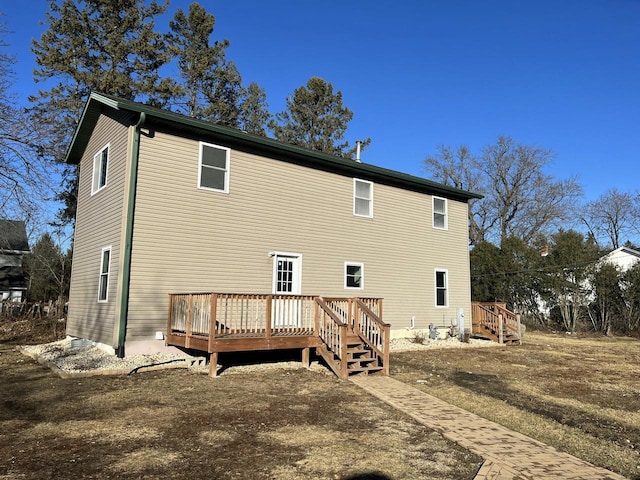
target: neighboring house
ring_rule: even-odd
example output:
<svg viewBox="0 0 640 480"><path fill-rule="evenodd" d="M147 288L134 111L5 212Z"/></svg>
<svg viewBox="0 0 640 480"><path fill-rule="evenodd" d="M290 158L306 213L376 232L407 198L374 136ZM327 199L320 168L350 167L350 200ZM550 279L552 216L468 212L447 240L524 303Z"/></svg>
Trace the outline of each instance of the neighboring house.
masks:
<svg viewBox="0 0 640 480"><path fill-rule="evenodd" d="M22 221L8 220L0 220L0 300L6 301L6 300L19 302L24 299L27 287L22 262L23 255L30 252L26 232L25 223Z"/></svg>
<svg viewBox="0 0 640 480"><path fill-rule="evenodd" d="M627 247L622 246L610 252L601 258L599 262L607 262L617 266L623 273L635 265L640 259L640 251Z"/></svg>
<svg viewBox="0 0 640 480"><path fill-rule="evenodd" d="M468 237L468 201L481 196L410 175L309 150L106 95L91 94L67 154L67 163L79 165L79 186L67 328L68 334L112 347L120 355L127 353L162 350L167 323L169 294L195 292L248 293L281 293L336 297L379 297L384 299L384 319L397 335L409 335L409 328L426 329L429 325L446 326L459 315L470 317L471 300Z"/></svg>

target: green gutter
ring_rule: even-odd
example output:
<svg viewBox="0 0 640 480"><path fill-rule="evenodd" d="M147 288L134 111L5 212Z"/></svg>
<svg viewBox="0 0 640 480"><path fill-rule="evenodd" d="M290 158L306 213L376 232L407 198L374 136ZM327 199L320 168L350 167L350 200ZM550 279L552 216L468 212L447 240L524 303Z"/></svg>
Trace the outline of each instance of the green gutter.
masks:
<svg viewBox="0 0 640 480"><path fill-rule="evenodd" d="M125 340L127 323L130 287L130 274L133 228L138 165L141 129L146 119L146 112L140 112L140 117L134 129L129 184L127 199L127 207L125 231L125 241L123 253L123 269L122 273L123 277L122 289L120 299L120 311L118 341L116 349L116 353L119 358L124 358L125 354Z"/></svg>

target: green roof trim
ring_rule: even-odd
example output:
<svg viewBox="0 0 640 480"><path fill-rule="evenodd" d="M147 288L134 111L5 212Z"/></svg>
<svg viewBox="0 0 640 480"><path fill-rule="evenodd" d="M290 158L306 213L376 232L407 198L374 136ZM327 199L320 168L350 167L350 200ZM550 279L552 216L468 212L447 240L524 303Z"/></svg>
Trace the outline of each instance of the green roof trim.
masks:
<svg viewBox="0 0 640 480"><path fill-rule="evenodd" d="M156 125L198 136L211 137L230 143L235 148L247 150L253 153L314 168L365 179L402 188L436 195L440 195L462 201L484 198L481 195L441 184L430 180L377 166L322 153L233 129L158 108L100 93L94 92L89 97L67 153L65 161L71 164L79 163L103 108L107 107L146 115L146 125Z"/></svg>

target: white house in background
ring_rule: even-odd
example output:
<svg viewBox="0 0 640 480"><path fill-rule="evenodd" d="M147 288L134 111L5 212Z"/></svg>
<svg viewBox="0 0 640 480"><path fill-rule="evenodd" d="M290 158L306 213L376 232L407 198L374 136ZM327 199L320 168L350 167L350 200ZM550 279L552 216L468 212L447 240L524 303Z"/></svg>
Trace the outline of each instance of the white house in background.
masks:
<svg viewBox="0 0 640 480"><path fill-rule="evenodd" d="M627 247L622 246L610 252L606 255L602 257L601 262L607 262L615 265L621 269L624 272L633 267L640 259L640 251Z"/></svg>

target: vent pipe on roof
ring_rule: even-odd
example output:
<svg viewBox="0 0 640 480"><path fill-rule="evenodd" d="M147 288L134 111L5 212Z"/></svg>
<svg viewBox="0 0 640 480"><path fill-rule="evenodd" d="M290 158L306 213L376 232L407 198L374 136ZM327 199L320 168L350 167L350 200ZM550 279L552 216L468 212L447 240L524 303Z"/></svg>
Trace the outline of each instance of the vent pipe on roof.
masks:
<svg viewBox="0 0 640 480"><path fill-rule="evenodd" d="M355 161L358 163L361 163L360 155L361 151L361 147L362 141L358 140L356 142L356 157Z"/></svg>

